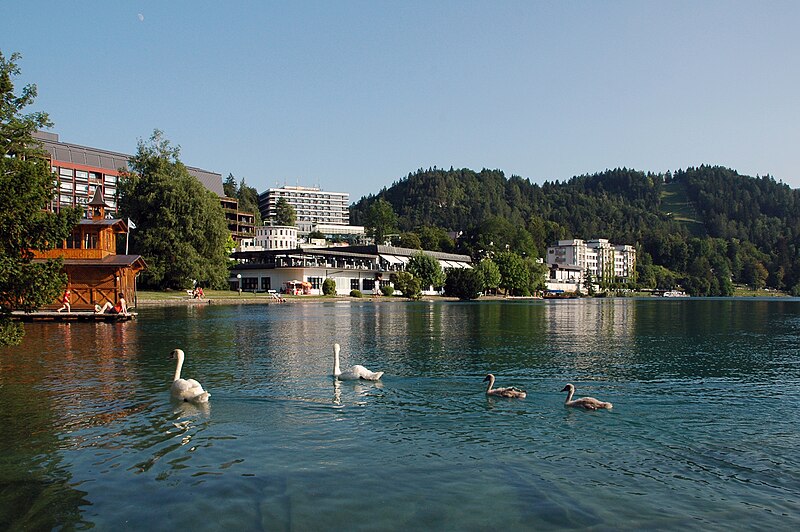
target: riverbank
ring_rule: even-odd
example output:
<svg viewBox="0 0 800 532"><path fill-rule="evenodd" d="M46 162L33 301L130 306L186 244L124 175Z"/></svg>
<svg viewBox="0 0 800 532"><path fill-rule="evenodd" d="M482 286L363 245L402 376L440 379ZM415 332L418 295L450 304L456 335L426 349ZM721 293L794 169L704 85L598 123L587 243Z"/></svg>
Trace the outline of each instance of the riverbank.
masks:
<svg viewBox="0 0 800 532"><path fill-rule="evenodd" d="M382 296L364 295L361 299L345 295L326 296L320 295L289 295L281 294L281 300L277 299L271 294L265 293L239 292L220 290L206 290L203 299L193 299L184 292L176 291L139 291L137 294L136 307L218 304L287 304L326 301L360 301L401 302L410 300L399 296ZM424 296L421 300L440 301L455 301L458 299L441 296Z"/></svg>

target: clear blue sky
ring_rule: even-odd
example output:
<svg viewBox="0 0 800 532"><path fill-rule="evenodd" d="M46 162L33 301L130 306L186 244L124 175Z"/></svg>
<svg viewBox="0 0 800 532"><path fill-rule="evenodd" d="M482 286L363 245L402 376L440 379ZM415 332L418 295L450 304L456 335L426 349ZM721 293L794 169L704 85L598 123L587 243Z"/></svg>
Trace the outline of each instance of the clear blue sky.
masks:
<svg viewBox="0 0 800 532"><path fill-rule="evenodd" d="M240 2L156 0L64 2L29 0L5 6L0 24L0 51L22 53L20 85L35 82L40 94L32 109L48 112L62 141L130 153L157 128L181 149L182 162L238 178L261 191L277 184L297 184L350 193L352 201L386 187L421 167L496 168L539 183L622 166L658 172L704 164L724 165L751 176L769 174L797 189L800 181L800 2L676 1L377 1Z"/></svg>

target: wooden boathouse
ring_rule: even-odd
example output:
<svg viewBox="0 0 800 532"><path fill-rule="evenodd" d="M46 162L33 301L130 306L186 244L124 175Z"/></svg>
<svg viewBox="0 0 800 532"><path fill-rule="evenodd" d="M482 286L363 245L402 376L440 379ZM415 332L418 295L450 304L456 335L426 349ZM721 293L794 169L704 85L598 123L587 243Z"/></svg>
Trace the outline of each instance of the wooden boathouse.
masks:
<svg viewBox="0 0 800 532"><path fill-rule="evenodd" d="M42 252L35 252L35 260L62 258L65 272L68 277L68 287L71 293L70 302L72 311L94 311L96 305L103 306L107 301L113 305L118 302L120 292L124 295L128 307L134 307L136 303L136 276L147 267L141 255L116 254L118 235L127 235L129 228L125 220L106 217L106 205L99 186L88 206L91 218L83 219L74 227L71 235L55 249ZM43 311L54 311L61 306L61 297L56 301L44 307Z"/></svg>

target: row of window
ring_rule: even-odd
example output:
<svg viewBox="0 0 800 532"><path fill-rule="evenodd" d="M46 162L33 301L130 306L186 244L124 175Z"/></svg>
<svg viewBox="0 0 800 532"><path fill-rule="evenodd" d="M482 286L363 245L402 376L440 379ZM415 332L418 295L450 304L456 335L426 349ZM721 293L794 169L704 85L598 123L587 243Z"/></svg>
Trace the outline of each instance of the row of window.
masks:
<svg viewBox="0 0 800 532"><path fill-rule="evenodd" d="M97 172L78 170L74 170L70 168L58 167L53 167L52 170L58 173L61 181L70 181L74 179L77 182L85 182L90 181L96 183L104 183L114 185L117 183L118 177L114 175L104 174Z"/></svg>

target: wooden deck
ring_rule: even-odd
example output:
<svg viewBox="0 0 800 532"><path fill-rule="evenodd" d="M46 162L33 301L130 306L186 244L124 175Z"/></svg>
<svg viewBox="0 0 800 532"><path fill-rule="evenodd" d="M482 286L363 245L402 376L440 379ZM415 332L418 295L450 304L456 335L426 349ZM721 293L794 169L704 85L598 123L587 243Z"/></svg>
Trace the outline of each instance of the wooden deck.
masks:
<svg viewBox="0 0 800 532"><path fill-rule="evenodd" d="M87 322L119 322L128 321L136 317L139 313L133 312L127 315L119 314L108 314L85 311L62 312L50 311L38 311L30 313L26 313L21 311L13 311L10 319L25 322L41 321L64 322L72 322L76 321Z"/></svg>

